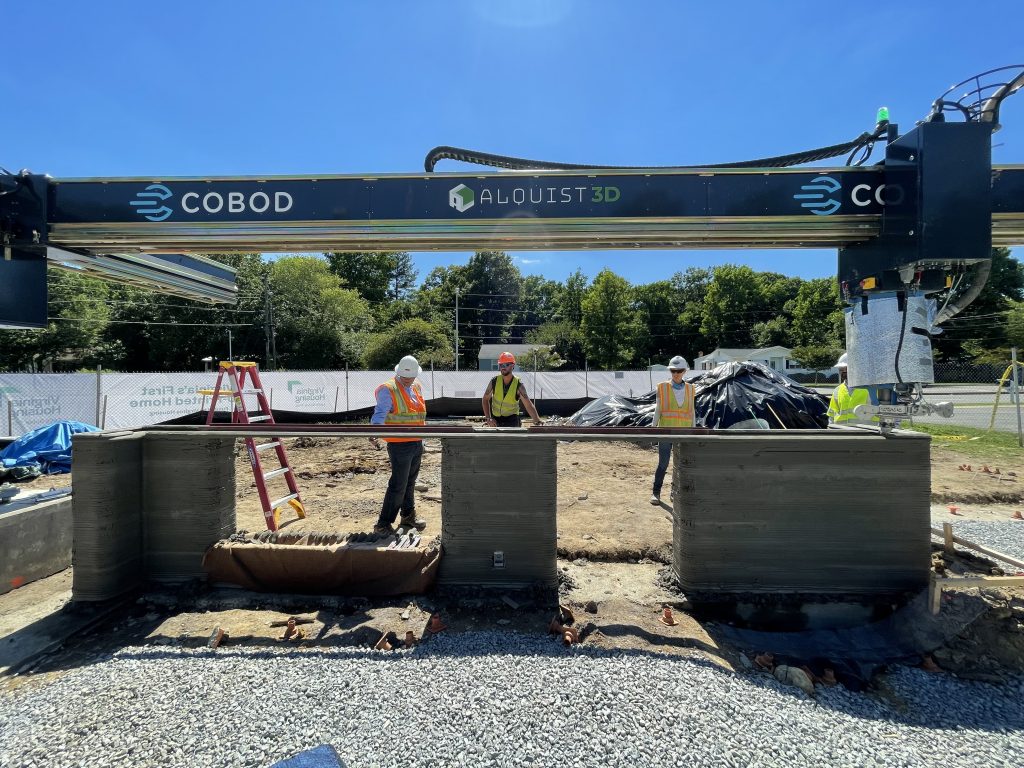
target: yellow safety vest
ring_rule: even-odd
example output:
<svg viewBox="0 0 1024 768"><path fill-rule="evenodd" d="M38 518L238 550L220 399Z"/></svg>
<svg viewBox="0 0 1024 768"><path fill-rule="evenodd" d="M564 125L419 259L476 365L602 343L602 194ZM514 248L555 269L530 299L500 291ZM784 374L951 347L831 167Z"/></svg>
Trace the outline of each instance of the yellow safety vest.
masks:
<svg viewBox="0 0 1024 768"><path fill-rule="evenodd" d="M658 427L694 427L694 388L692 384L684 381L684 390L685 394L682 405L678 403L671 382L661 382L657 388L657 396L659 416Z"/></svg>
<svg viewBox="0 0 1024 768"><path fill-rule="evenodd" d="M520 415L518 396L519 379L513 375L507 393L504 389L504 378L500 375L495 378L492 391L491 406L491 414L495 417L503 417Z"/></svg>
<svg viewBox="0 0 1024 768"><path fill-rule="evenodd" d="M858 405L870 404L870 397L867 389L859 388L849 389L845 383L840 383L833 392L829 405L827 413L830 423L839 423L857 420L854 410Z"/></svg>
<svg viewBox="0 0 1024 768"><path fill-rule="evenodd" d="M415 397L411 398L396 380L392 379L380 385L375 391L375 397L382 387L387 387L390 391L392 402L392 407L385 417L385 425L421 426L425 424L426 408L419 383L415 382L412 387ZM392 443L420 441L421 438L409 438L385 437L384 441Z"/></svg>

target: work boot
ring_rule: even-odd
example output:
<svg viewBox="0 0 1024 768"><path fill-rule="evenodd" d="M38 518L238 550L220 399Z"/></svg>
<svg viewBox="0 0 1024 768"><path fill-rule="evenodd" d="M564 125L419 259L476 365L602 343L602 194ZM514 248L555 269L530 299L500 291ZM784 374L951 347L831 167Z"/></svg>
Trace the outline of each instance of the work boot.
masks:
<svg viewBox="0 0 1024 768"><path fill-rule="evenodd" d="M390 525L384 525L378 524L373 528L373 533L378 536L387 536L394 535L396 532L394 528Z"/></svg>
<svg viewBox="0 0 1024 768"><path fill-rule="evenodd" d="M660 505L661 503L660 494L652 494L650 500L650 504L655 505Z"/></svg>
<svg viewBox="0 0 1024 768"><path fill-rule="evenodd" d="M419 531L423 531L426 526L426 521L417 517L414 515L401 517L399 522L400 527L409 528L414 528Z"/></svg>

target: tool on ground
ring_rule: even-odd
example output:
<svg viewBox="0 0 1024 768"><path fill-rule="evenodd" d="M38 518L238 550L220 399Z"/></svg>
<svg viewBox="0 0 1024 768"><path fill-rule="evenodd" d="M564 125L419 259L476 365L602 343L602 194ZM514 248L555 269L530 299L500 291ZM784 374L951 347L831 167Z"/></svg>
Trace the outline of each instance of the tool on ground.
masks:
<svg viewBox="0 0 1024 768"><path fill-rule="evenodd" d="M279 509L285 505L292 506L300 519L305 518L305 510L295 479L294 472L289 463L283 442L279 437L258 443L256 438L248 437L244 440L268 530L275 531L279 528ZM257 364L253 362L221 361L215 386L213 390L198 390L199 394L210 395L211 399L206 421L207 426L213 423L218 402L221 397L231 397L231 420L232 424L275 423L270 405L259 376ZM286 484L288 493L272 501L266 481L281 477ZM265 472L259 453L273 449L278 466ZM245 396L256 396L255 413L251 413Z"/></svg>

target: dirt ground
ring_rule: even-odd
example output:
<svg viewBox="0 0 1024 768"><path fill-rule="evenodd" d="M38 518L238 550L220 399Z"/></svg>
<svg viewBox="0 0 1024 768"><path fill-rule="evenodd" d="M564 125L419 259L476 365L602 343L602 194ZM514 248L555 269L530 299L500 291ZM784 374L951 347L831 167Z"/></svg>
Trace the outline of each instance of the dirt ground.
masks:
<svg viewBox="0 0 1024 768"><path fill-rule="evenodd" d="M649 504L651 480L657 460L656 450L633 443L573 442L558 444L558 542L561 603L573 611L575 624L589 644L687 655L699 653L730 669L740 666L739 649L720 647L712 629L687 613L687 602L667 581L666 565L671 562L671 508ZM373 644L386 634L398 645L411 630L417 643L430 636L426 628L431 612L441 611L449 631L489 628L529 632L545 631L552 616L552 601L519 594L468 590L396 600L322 598L313 604L285 596L267 596L233 590L151 593L68 647L34 664L37 672L54 674L131 643L201 647L218 628L226 631L226 644L270 647ZM285 441L308 512L304 521L283 510L282 530L339 533L369 532L376 520L389 473L386 451L375 451L365 438L299 438ZM1007 519L1024 506L1024 459L998 466L999 475L983 473L975 462L944 446L932 458L933 509L942 513L952 503L964 519ZM1024 589L989 592L990 609L971 631L936 656L941 667L984 678L1000 668L1022 669L1024 658ZM428 522L428 540L441 532L441 458L439 441L427 439L417 494L417 511ZM243 444L236 449L237 529L256 533L266 528ZM0 614L18 614L17 604L45 605L66 593L66 575L56 577L53 597L44 596L45 584L30 585L0 598ZM306 620L301 638L284 640L281 623L294 614ZM70 484L70 475L40 478L21 487L43 489ZM668 627L659 620L663 606L674 606L677 623Z"/></svg>

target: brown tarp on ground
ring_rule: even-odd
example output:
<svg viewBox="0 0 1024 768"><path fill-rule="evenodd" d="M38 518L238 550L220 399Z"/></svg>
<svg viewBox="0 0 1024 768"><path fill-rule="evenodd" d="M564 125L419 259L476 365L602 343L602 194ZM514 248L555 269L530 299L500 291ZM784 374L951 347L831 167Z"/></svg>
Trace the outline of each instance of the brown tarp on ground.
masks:
<svg viewBox="0 0 1024 768"><path fill-rule="evenodd" d="M311 545L290 545L221 541L208 550L202 562L211 582L230 583L255 591L358 596L383 596L424 593L432 587L436 579L441 552L439 548L388 549L365 544Z"/></svg>

